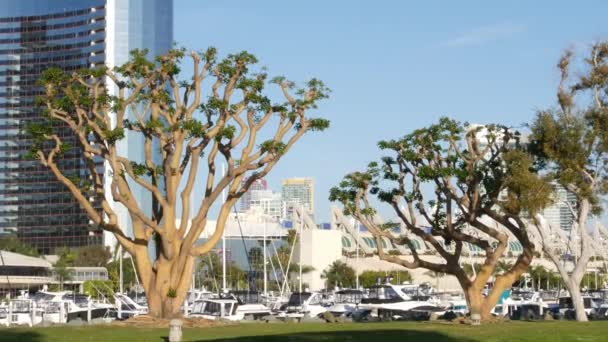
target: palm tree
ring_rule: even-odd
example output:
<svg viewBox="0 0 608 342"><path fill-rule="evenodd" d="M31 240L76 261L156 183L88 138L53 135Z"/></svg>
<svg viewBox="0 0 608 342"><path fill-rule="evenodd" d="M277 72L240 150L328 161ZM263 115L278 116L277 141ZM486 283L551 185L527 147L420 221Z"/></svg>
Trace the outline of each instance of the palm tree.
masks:
<svg viewBox="0 0 608 342"><path fill-rule="evenodd" d="M323 272L321 276L322 279L326 279L326 287L333 289L337 286L348 287L354 287L356 280L356 274L354 269L343 262L339 260L336 260L326 269Z"/></svg>
<svg viewBox="0 0 608 342"><path fill-rule="evenodd" d="M54 272L56 277L59 282L60 291L63 291L63 288L65 281L68 281L72 279L72 270L68 268L66 264L62 262L59 262L54 265L53 272Z"/></svg>

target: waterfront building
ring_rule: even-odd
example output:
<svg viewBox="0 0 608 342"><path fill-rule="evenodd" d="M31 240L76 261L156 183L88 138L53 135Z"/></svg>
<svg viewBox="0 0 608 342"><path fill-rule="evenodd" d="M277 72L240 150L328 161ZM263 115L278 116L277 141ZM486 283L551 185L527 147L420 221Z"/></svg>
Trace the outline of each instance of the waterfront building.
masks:
<svg viewBox="0 0 608 342"><path fill-rule="evenodd" d="M299 208L303 206L308 213L312 215L314 214L314 182L312 178L290 178L282 181L282 197L285 207L286 218L291 218L293 215L295 206Z"/></svg>
<svg viewBox="0 0 608 342"><path fill-rule="evenodd" d="M283 203L281 194L270 190L252 190L250 196L249 203L249 210L258 211L263 214L266 215L275 220L280 220L283 216Z"/></svg>
<svg viewBox="0 0 608 342"><path fill-rule="evenodd" d="M43 254L49 254L61 247L77 247L93 244L113 245L112 237L93 224L65 187L39 162L26 157L31 142L23 132L28 124L41 119L41 110L35 106L35 98L41 93L35 82L48 67L58 67L70 72L83 68L105 65L113 67L127 61L130 49L147 48L151 55L162 53L172 46L172 0L3 0L0 4L0 231L16 233L20 239L36 248ZM67 127L59 125L55 128L64 141L72 147L58 160L58 165L66 175L82 179L88 177L88 170L83 164L77 142ZM143 155L142 138L129 134L117 145L121 154L135 160ZM129 221L125 211L117 208L120 222L128 230ZM136 196L144 208L151 197L142 190ZM110 174L101 162L97 165L99 173Z"/></svg>

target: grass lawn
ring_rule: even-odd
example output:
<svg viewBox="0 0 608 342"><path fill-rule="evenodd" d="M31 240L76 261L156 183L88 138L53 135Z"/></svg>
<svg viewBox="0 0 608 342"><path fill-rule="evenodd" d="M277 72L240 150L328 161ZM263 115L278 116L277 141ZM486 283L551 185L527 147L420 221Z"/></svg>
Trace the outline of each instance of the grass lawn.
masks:
<svg viewBox="0 0 608 342"><path fill-rule="evenodd" d="M581 323L559 321L561 322L507 322L495 324L489 324L478 327L437 323L399 322L374 323L320 324L314 323L292 324L266 324L250 323L202 329L184 329L184 341L338 341L388 342L393 341L484 341L583 341L587 342L598 341L608 341L608 321ZM151 329L108 326L96 326L92 327L65 327L0 329L0 341L131 341L163 341L168 334L168 329Z"/></svg>

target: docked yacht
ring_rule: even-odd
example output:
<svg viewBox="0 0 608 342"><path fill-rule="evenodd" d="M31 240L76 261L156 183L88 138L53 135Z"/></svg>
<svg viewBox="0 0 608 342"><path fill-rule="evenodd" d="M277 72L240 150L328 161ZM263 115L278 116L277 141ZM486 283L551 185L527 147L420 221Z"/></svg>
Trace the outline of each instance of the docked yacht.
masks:
<svg viewBox="0 0 608 342"><path fill-rule="evenodd" d="M589 295L582 295L583 299L584 309L586 314L588 318L592 319L596 318L597 314L602 308L603 303L601 299L596 297L593 297ZM559 316L568 319L575 319L575 315L576 317L574 306L571 297L567 296L559 297Z"/></svg>
<svg viewBox="0 0 608 342"><path fill-rule="evenodd" d="M253 320L270 315L272 311L260 302L259 294L250 292L238 292L222 295L218 298L210 298L195 300L190 311L190 316L203 318L213 320L226 319L224 320L237 321L247 319Z"/></svg>
<svg viewBox="0 0 608 342"><path fill-rule="evenodd" d="M259 292L243 291L232 291L227 295L219 297L231 298L236 299L238 305L236 309L236 313L240 315L242 314L245 318L258 319L262 317L267 316L271 314L271 310L264 303L265 299Z"/></svg>
<svg viewBox="0 0 608 342"><path fill-rule="evenodd" d="M281 312L277 315L277 318L282 319L292 319L313 318L318 316L327 311L327 308L323 306L323 295L318 292L293 292L290 297L285 307L285 311Z"/></svg>
<svg viewBox="0 0 608 342"><path fill-rule="evenodd" d="M6 322L7 326L16 325L22 325L33 326L38 324L42 322L43 316L43 309L38 307L34 301L30 299L15 299L9 301L7 309L6 309L8 313Z"/></svg>
<svg viewBox="0 0 608 342"><path fill-rule="evenodd" d="M588 295L593 298L599 306L596 311L592 318L599 320L608 320L608 289L600 289L596 290L588 291Z"/></svg>
<svg viewBox="0 0 608 342"><path fill-rule="evenodd" d="M79 319L83 321L88 321L98 318L108 318L114 307L113 304L94 301L88 296L65 291L55 292L39 291L29 299L33 304L30 305L34 311L41 311L40 318L40 322L42 320L53 323L65 323L74 320ZM37 318L32 324L39 323Z"/></svg>
<svg viewBox="0 0 608 342"><path fill-rule="evenodd" d="M367 297L363 291L355 289L342 289L334 293L334 297L333 304L326 309L330 312L335 316L341 316L348 317L356 310L362 299Z"/></svg>
<svg viewBox="0 0 608 342"><path fill-rule="evenodd" d="M508 315L510 319L515 320L519 319L536 320L543 318L546 314L550 314L552 317L556 317L559 312L559 306L557 301L558 293L557 291L527 291L523 292L514 292L509 299L505 300L508 310Z"/></svg>
<svg viewBox="0 0 608 342"><path fill-rule="evenodd" d="M360 304L356 312L357 319L363 319L369 316L384 319L400 319L425 320L429 318L432 312L442 312L445 310L432 300L430 294L423 293L418 286L409 284L399 285L386 284L384 285L377 285L368 289L368 297L362 299Z"/></svg>
<svg viewBox="0 0 608 342"><path fill-rule="evenodd" d="M3 305L0 305L0 326L8 326L9 324L9 314L8 307Z"/></svg>
<svg viewBox="0 0 608 342"><path fill-rule="evenodd" d="M114 295L114 299L115 307L113 311L112 316L113 316L120 320L138 316L140 315L147 314L148 308L140 304L127 295L116 293Z"/></svg>
<svg viewBox="0 0 608 342"><path fill-rule="evenodd" d="M436 313L441 317L447 318L449 314L450 315L455 318L456 317L464 317L468 312L468 306L466 300L460 299L452 300L448 302L443 312L439 311Z"/></svg>

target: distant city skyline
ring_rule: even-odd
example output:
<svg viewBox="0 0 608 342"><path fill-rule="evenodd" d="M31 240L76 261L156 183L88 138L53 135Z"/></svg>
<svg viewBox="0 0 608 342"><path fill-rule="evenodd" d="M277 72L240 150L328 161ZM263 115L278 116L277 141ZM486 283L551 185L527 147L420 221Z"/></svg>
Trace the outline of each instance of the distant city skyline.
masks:
<svg viewBox="0 0 608 342"><path fill-rule="evenodd" d="M314 217L315 212L314 203L314 180L309 177L290 177L292 178L283 179L280 184L280 191L275 191L272 185L269 185L265 178L259 179L252 183L248 191L240 198L239 212L246 212L252 210L256 210L275 219L285 219L290 220L293 213L294 207L302 206ZM243 179L242 183L246 183L246 179Z"/></svg>
<svg viewBox="0 0 608 342"><path fill-rule="evenodd" d="M449 116L461 121L480 123L497 122L515 126L531 120L536 110L555 106L555 94L559 79L556 64L564 49L571 48L581 53L593 42L606 37L608 30L604 18L608 3L603 1L590 1L582 5L568 1L513 1L500 3L481 1L452 2L438 1L413 2L397 1L372 2L368 1L332 2L315 0L290 3L287 11L283 1L250 2L246 1L214 2L182 0L175 2L175 39L180 45L199 50L214 45L222 55L247 50L255 54L271 75L282 75L300 83L311 77L319 77L333 90L329 99L321 103L316 114L332 120L329 131L304 137L278 164L266 178L273 185L293 175L306 175L315 179L316 218L321 222L329 220L328 192L346 173L363 169L367 163L380 157L376 144L380 139L395 138L434 122L441 116ZM389 211L381 214L387 218L393 217Z"/></svg>

